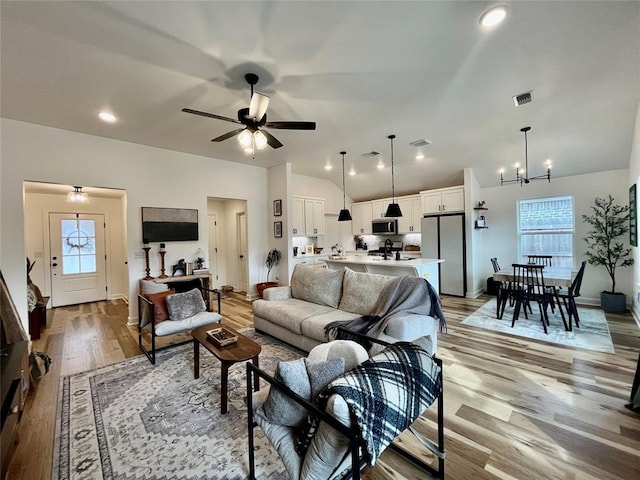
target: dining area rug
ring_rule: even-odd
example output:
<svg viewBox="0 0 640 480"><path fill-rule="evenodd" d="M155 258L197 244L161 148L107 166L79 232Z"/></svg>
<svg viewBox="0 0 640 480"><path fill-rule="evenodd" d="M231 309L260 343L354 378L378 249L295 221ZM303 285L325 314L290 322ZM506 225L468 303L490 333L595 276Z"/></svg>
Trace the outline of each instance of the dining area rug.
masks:
<svg viewBox="0 0 640 480"><path fill-rule="evenodd" d="M496 319L496 298L492 298L462 322L462 324L522 337L574 347L608 353L615 353L607 321L603 310L594 308L578 307L580 322L580 327L573 326L573 331L566 331L558 309L553 313L548 309L549 319L548 334L544 333L537 305L532 305L533 313L529 313L529 319L526 319L522 310L513 328L511 328L513 308L507 305L502 319Z"/></svg>
<svg viewBox="0 0 640 480"><path fill-rule="evenodd" d="M89 479L94 480L243 479L249 477L246 396L246 368L243 362L229 368L229 405L227 414L220 415L220 361L201 350L199 379L193 378L193 345L186 344L157 352L157 365L153 365L142 355L115 364L61 378L54 456L53 480ZM255 432L256 480L278 480L286 477L286 471L276 452L259 428ZM289 360L301 357L303 353L276 340L256 333L250 328L239 331L261 344L260 367L268 373L274 373L278 360Z"/></svg>

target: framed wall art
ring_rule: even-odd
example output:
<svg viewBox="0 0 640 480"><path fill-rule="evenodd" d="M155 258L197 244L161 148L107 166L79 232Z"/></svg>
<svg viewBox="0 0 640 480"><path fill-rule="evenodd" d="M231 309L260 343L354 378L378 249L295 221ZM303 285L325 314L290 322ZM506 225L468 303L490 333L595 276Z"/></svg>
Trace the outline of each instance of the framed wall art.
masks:
<svg viewBox="0 0 640 480"><path fill-rule="evenodd" d="M278 221L274 222L274 237L277 238L281 238L282 236L282 223L281 221Z"/></svg>
<svg viewBox="0 0 640 480"><path fill-rule="evenodd" d="M273 215L276 216L281 216L282 214L282 200L280 199L273 201Z"/></svg>

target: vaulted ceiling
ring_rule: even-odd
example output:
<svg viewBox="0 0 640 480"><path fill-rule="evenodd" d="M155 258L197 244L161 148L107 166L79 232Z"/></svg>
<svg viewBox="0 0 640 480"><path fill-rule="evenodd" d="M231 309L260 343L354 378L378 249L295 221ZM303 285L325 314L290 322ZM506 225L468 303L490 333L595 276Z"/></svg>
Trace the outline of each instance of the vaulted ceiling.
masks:
<svg viewBox="0 0 640 480"><path fill-rule="evenodd" d="M1 113L3 117L220 159L267 167L290 161L294 173L328 179L342 187L340 150L346 150L346 168L357 173L347 177L347 194L356 201L391 195L389 134L395 134L396 192L401 194L462 183L462 169L472 166L481 186L499 185L498 168L507 168L506 177L514 176L513 163L524 161L524 140L519 128L529 125L528 148L530 175L543 173L545 159L552 158L555 177L628 167L636 110L640 97L640 2L561 1L501 2L509 7L504 23L490 30L479 26L479 16L493 4L481 1L271 2L5 2L1 3ZM235 118L238 110L249 105L250 90L243 77L250 72L260 75L256 90L270 96L268 121L316 121L316 131L269 130L285 145L281 148L260 150L254 157L245 154L234 138L218 143L209 141L239 125L180 112L185 107ZM511 97L532 90L533 102L516 108ZM102 123L95 115L106 108L118 116L116 124ZM409 143L423 138L432 144L418 149ZM361 155L371 151L381 152L378 158Z"/></svg>

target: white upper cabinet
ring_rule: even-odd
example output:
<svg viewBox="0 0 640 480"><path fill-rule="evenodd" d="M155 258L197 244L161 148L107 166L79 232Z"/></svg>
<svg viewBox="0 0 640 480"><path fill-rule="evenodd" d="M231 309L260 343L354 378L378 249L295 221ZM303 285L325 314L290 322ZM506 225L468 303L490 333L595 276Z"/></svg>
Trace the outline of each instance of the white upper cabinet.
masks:
<svg viewBox="0 0 640 480"><path fill-rule="evenodd" d="M422 214L440 214L464 211L464 187L461 186L420 192Z"/></svg>
<svg viewBox="0 0 640 480"><path fill-rule="evenodd" d="M292 196L292 211L291 234L295 236L313 236L324 235L325 230L324 225L324 199Z"/></svg>
<svg viewBox="0 0 640 480"><path fill-rule="evenodd" d="M422 213L422 204L420 195L412 195L414 196L400 197L396 198L402 212L403 216L398 218L398 234L415 233L420 233Z"/></svg>
<svg viewBox="0 0 640 480"><path fill-rule="evenodd" d="M325 231L324 224L324 199L318 199L304 198L305 212L305 228L306 236L311 236L324 235Z"/></svg>
<svg viewBox="0 0 640 480"><path fill-rule="evenodd" d="M354 235L371 234L373 213L373 209L372 202L365 202L361 203L354 203L351 210L352 216L352 231Z"/></svg>
<svg viewBox="0 0 640 480"><path fill-rule="evenodd" d="M372 200L372 218L375 219L385 218L385 214L388 206L391 202L391 198L386 199Z"/></svg>
<svg viewBox="0 0 640 480"><path fill-rule="evenodd" d="M305 207L304 198L292 196L292 210L291 233L293 235L305 235Z"/></svg>

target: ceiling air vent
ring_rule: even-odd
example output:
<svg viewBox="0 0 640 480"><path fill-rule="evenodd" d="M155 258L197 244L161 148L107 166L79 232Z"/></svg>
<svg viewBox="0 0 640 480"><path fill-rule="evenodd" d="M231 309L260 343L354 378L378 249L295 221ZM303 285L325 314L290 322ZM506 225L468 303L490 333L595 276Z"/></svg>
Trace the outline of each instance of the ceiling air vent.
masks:
<svg viewBox="0 0 640 480"><path fill-rule="evenodd" d="M513 96L514 105L517 107L531 102L532 100L532 92L534 91L529 91L527 92Z"/></svg>
<svg viewBox="0 0 640 480"><path fill-rule="evenodd" d="M432 142L429 140L425 138L426 139L421 139L414 141L410 142L410 145L417 147L420 147L430 145Z"/></svg>
<svg viewBox="0 0 640 480"><path fill-rule="evenodd" d="M380 155L380 152L374 151L370 151L372 152L363 153L362 156L369 158L371 158L376 157Z"/></svg>

